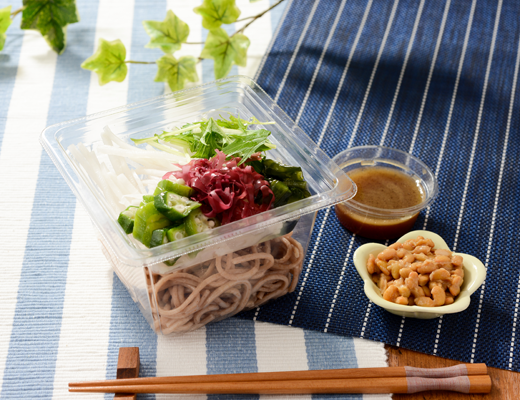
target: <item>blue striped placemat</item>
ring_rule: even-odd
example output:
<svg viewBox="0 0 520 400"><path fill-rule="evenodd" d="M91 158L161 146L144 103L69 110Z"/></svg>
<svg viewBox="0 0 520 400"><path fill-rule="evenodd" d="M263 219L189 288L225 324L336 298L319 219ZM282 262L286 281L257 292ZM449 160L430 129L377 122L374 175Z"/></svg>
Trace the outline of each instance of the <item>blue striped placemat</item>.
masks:
<svg viewBox="0 0 520 400"><path fill-rule="evenodd" d="M38 141L39 134L46 126L163 94L165 84L153 82L156 66L132 64L125 82L99 86L96 75L80 68L81 63L92 54L99 38L123 40L131 60L153 61L162 55L160 51L143 48L149 39L142 26L142 20L163 20L169 8L191 27L189 42L201 42L208 32L201 27L201 19L192 9L203 1L167 0L93 0L77 2L81 21L67 28L68 47L60 57L51 51L39 32L19 29L20 14L8 29L5 46L0 58L0 399L107 399L113 396L68 394L67 383L75 381L115 378L119 346L140 346L141 376L156 376L240 372L386 366L386 353L381 343L338 336L266 323L231 319L180 337L161 337L154 333L103 255L88 215L77 201ZM233 67L232 74L255 75L286 6L282 4L246 29L251 41L247 67ZM277 0L238 0L237 4L245 17L257 14L275 4ZM214 81L211 60L196 65L202 82ZM201 45L185 45L177 55L200 55ZM10 1L0 0L0 9L12 3L13 10L22 6L22 0ZM353 395L334 397L357 399L382 397ZM240 29L247 21L233 24L229 29ZM161 396L156 398L186 398L186 396ZM265 396L241 396L240 398L257 399ZM207 396L190 396L189 399L205 399ZM299 399L310 399L312 396L293 396ZM151 395L137 398L155 398Z"/></svg>
<svg viewBox="0 0 520 400"><path fill-rule="evenodd" d="M294 293L241 317L344 335L372 339L426 353L468 362L484 362L493 367L520 371L520 347L515 336L520 298L520 248L517 243L520 204L519 135L520 123L518 77L520 54L520 3L511 1L344 0L340 1L305 0L290 2L282 26L257 78L258 82L330 157L349 147L364 145L384 145L409 152L423 160L436 173L441 193L431 207L421 213L415 228L432 230L441 235L452 249L478 257L487 267L487 280L472 296L471 305L466 311L431 320L408 319L392 315L369 302L363 293L362 282L352 263L353 251L368 240L354 236L339 224L332 208L319 212L300 284Z"/></svg>

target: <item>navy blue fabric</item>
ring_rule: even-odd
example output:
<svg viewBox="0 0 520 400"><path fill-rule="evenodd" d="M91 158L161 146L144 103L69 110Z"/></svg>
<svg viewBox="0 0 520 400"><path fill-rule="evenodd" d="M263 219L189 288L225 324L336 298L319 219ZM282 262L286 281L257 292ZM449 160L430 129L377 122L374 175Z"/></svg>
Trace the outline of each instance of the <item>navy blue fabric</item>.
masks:
<svg viewBox="0 0 520 400"><path fill-rule="evenodd" d="M347 0L312 87L311 80L322 53L340 2L320 1L306 31L304 27L314 2L305 0L292 3L257 81L294 120L299 117L299 125L331 157L350 146L381 144L411 152L423 160L438 176L440 194L430 209L421 213L414 228L431 230L441 235L452 249L476 256L487 266L487 280L473 295L470 307L463 312L431 320L407 319L392 315L368 301L363 292L362 282L352 263L353 251L368 240L353 235L339 224L333 209L319 211L304 267L308 274L303 290L300 282L295 292L254 312L244 313L240 317L264 321L380 341L426 353L468 362L484 362L493 367L520 371L520 349L515 336L520 290L520 251L516 241L520 210L520 175L517 161L520 155L520 93L515 75L520 37L520 3L512 1L493 1ZM404 69L408 45L413 41L408 60ZM340 281L339 290L332 309L334 295ZM303 34L303 39L296 53L297 42ZM292 67L282 82L292 58ZM308 92L308 98L302 111L302 102ZM417 31L412 35L418 17Z"/></svg>

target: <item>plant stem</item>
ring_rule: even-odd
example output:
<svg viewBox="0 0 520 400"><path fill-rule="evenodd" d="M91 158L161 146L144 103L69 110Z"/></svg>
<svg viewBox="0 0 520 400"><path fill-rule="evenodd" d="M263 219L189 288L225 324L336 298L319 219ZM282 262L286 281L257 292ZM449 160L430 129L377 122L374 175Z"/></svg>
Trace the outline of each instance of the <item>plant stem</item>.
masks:
<svg viewBox="0 0 520 400"><path fill-rule="evenodd" d="M11 18L13 19L14 17L25 9L25 5L24 7L22 7L16 10L11 13Z"/></svg>
<svg viewBox="0 0 520 400"><path fill-rule="evenodd" d="M125 63L136 64L154 64L157 63L153 61L149 62L143 61L139 61L125 60Z"/></svg>
<svg viewBox="0 0 520 400"><path fill-rule="evenodd" d="M195 45L203 44L206 42L185 42L182 44Z"/></svg>
<svg viewBox="0 0 520 400"><path fill-rule="evenodd" d="M268 12L283 2L285 0L279 0L278 2L274 4L270 7L262 12L254 16L243 18L239 20L235 21L236 22L245 21L243 20L253 19L245 25L239 30L234 33L231 37L237 34L238 33L242 32L250 25L256 20L261 17Z"/></svg>

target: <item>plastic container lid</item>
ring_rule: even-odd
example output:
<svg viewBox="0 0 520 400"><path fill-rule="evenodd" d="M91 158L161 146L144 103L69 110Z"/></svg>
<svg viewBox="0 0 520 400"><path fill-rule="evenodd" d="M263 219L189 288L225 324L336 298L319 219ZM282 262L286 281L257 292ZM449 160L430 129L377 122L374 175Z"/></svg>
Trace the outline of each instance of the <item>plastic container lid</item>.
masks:
<svg viewBox="0 0 520 400"><path fill-rule="evenodd" d="M355 185L346 175L274 102L254 81L244 76L234 76L197 87L143 101L48 127L41 134L40 141L74 193L84 206L96 226L117 257L124 263L131 266L148 266L222 242L246 235L255 234L267 228L352 198L356 191ZM268 127L272 132L270 139L278 148L268 151L268 157L290 165L299 165L312 193L311 197L240 220L197 235L150 249L139 246L121 229L114 216L109 213L107 204L100 190L76 163L67 149L70 145L82 143L89 149L101 142L101 131L106 125L121 139L133 145L131 138L149 137L166 129L205 118L218 117L230 113L245 119L255 117L262 121L276 121Z"/></svg>

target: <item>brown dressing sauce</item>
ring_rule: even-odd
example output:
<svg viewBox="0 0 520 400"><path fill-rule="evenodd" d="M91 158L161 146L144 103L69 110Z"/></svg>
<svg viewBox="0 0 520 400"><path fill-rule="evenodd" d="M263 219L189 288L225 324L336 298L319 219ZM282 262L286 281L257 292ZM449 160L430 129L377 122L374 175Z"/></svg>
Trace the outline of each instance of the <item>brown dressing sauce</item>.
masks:
<svg viewBox="0 0 520 400"><path fill-rule="evenodd" d="M365 205L388 210L393 210L411 207L421 203L425 197L424 190L413 178L398 170L384 167L363 167L352 170L346 174L356 183L358 191L353 200ZM339 220L347 229L361 236L374 239L386 239L400 236L412 229L418 214L396 217L391 215L387 218L366 214L348 207L348 202L336 205L336 214Z"/></svg>
<svg viewBox="0 0 520 400"><path fill-rule="evenodd" d="M383 167L364 167L353 170L348 173L349 177L356 183L358 190L354 198L355 201L370 206L385 209L397 209L411 207L420 203L424 200L424 196L422 188L418 186L413 178L397 170Z"/></svg>

